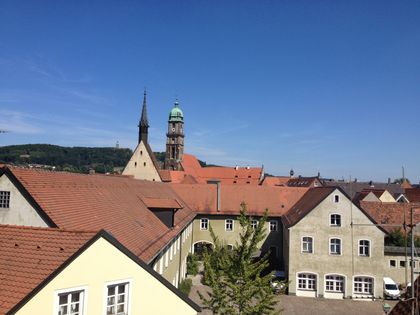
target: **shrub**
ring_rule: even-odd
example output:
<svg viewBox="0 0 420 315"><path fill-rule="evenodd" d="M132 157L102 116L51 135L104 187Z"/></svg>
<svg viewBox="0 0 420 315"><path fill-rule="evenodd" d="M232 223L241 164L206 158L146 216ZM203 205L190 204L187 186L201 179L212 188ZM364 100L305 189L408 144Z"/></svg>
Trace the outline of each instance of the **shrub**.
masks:
<svg viewBox="0 0 420 315"><path fill-rule="evenodd" d="M198 260L196 255L190 253L187 257L187 273L194 276L198 274Z"/></svg>
<svg viewBox="0 0 420 315"><path fill-rule="evenodd" d="M192 279L187 279L189 278L185 279L179 284L179 288L184 294L188 296L191 290L192 284Z"/></svg>

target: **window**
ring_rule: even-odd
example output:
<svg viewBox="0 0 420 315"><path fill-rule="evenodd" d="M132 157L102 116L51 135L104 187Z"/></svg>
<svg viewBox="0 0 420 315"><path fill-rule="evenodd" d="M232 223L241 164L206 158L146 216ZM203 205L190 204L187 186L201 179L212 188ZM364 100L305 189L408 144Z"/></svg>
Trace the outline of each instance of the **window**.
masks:
<svg viewBox="0 0 420 315"><path fill-rule="evenodd" d="M272 232L276 232L278 227L278 222L275 220L271 221L269 223L269 231Z"/></svg>
<svg viewBox="0 0 420 315"><path fill-rule="evenodd" d="M396 267L396 260L390 260L389 263L390 263L390 267Z"/></svg>
<svg viewBox="0 0 420 315"><path fill-rule="evenodd" d="M355 293L368 294L373 294L373 278L367 277L355 277L354 280L354 291Z"/></svg>
<svg viewBox="0 0 420 315"><path fill-rule="evenodd" d="M226 219L225 222L225 230L228 231L233 231L234 227L233 228L234 224L232 219Z"/></svg>
<svg viewBox="0 0 420 315"><path fill-rule="evenodd" d="M208 220L207 218L204 218L200 219L200 230L208 230Z"/></svg>
<svg viewBox="0 0 420 315"><path fill-rule="evenodd" d="M340 199L339 196L340 195L334 195L334 203L338 203Z"/></svg>
<svg viewBox="0 0 420 315"><path fill-rule="evenodd" d="M83 299L84 293L83 289L78 291L68 292L62 293L58 295L58 315L82 315L83 313Z"/></svg>
<svg viewBox="0 0 420 315"><path fill-rule="evenodd" d="M416 262L412 260L410 260L410 268L412 266L415 270L416 267Z"/></svg>
<svg viewBox="0 0 420 315"><path fill-rule="evenodd" d="M303 237L302 240L302 252L305 253L313 253L313 238L311 237Z"/></svg>
<svg viewBox="0 0 420 315"><path fill-rule="evenodd" d="M316 276L315 274L303 273L299 273L298 276L298 289L306 290L310 290L315 291L316 289Z"/></svg>
<svg viewBox="0 0 420 315"><path fill-rule="evenodd" d="M359 256L370 256L370 241L368 240L360 240L359 243Z"/></svg>
<svg viewBox="0 0 420 315"><path fill-rule="evenodd" d="M121 283L123 284L109 285L107 288L107 310L106 315L123 315L128 314L128 291L129 287L128 283Z"/></svg>
<svg viewBox="0 0 420 315"><path fill-rule="evenodd" d="M143 163L144 167L146 166L146 162Z"/></svg>
<svg viewBox="0 0 420 315"><path fill-rule="evenodd" d="M334 226L339 227L341 226L341 215L339 214L331 214L330 217L330 226Z"/></svg>
<svg viewBox="0 0 420 315"><path fill-rule="evenodd" d="M8 191L0 191L0 208L9 208L10 198L10 192Z"/></svg>
<svg viewBox="0 0 420 315"><path fill-rule="evenodd" d="M330 240L330 254L333 255L341 255L341 240L337 238L333 238L331 239Z"/></svg>
<svg viewBox="0 0 420 315"><path fill-rule="evenodd" d="M251 228L255 230L257 228L258 222L257 220L251 220Z"/></svg>
<svg viewBox="0 0 420 315"><path fill-rule="evenodd" d="M227 250L229 251L233 251L234 247L233 245L229 244L227 246Z"/></svg>
<svg viewBox="0 0 420 315"><path fill-rule="evenodd" d="M398 263L400 263L400 267L403 268L407 267L406 266L406 262L403 260L402 260Z"/></svg>
<svg viewBox="0 0 420 315"><path fill-rule="evenodd" d="M344 292L344 278L343 276L335 275L327 275L326 278L326 291L333 292Z"/></svg>

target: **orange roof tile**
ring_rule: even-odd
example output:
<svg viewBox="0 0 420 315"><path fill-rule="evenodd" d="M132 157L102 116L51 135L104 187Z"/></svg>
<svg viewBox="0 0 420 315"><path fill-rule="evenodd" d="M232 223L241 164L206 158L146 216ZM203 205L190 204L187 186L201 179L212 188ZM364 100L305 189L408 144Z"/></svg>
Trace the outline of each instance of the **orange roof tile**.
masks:
<svg viewBox="0 0 420 315"><path fill-rule="evenodd" d="M142 200L144 198L166 198L175 200L179 198L168 184L138 180L121 176L89 175L61 172L54 172L16 168L8 168L11 172L29 193L40 207L54 223L57 227L69 229L105 229L113 234L122 244L139 257L147 262L151 259L176 235L195 217L195 213L188 207L184 207L176 212L174 220L175 227L171 229L166 226L153 212L149 210Z"/></svg>
<svg viewBox="0 0 420 315"><path fill-rule="evenodd" d="M262 182L261 185L266 186L287 186L288 180L289 182L290 177L284 176L279 176L273 177L275 176L268 176L270 177L265 177Z"/></svg>
<svg viewBox="0 0 420 315"><path fill-rule="evenodd" d="M20 227L0 224L0 314L5 314L18 303L68 259L97 234L96 232L67 231L49 228L42 228Z"/></svg>
<svg viewBox="0 0 420 315"><path fill-rule="evenodd" d="M186 175L191 175L199 183L207 183L208 180L218 180L224 184L244 184L258 185L263 172L263 168L237 167L201 167L201 166L198 160L195 156L188 154L184 154L181 164L184 171L178 171L178 173L171 172L172 183L181 183Z"/></svg>
<svg viewBox="0 0 420 315"><path fill-rule="evenodd" d="M160 208L179 209L183 207L178 203L176 199L166 198L142 198L142 200L148 208Z"/></svg>
<svg viewBox="0 0 420 315"><path fill-rule="evenodd" d="M375 220L379 224L400 224L402 230L402 226L404 222L404 212L405 214L406 223L410 223L410 210L413 204L405 203L392 203L374 202L360 201L359 206ZM414 212L414 219L415 223L420 222L420 209L416 209ZM385 227L383 228L389 232L393 230L398 229L397 227Z"/></svg>
<svg viewBox="0 0 420 315"><path fill-rule="evenodd" d="M191 185L181 184L172 184L173 188L187 205L199 213L206 214L239 214L240 206L243 201L247 204L248 213L252 215L262 215L267 208L270 216L281 216L295 203L302 197L308 188L299 188L279 187L244 185L220 185L220 204L221 208L219 212L217 210L217 190L216 185L204 184L195 184Z"/></svg>

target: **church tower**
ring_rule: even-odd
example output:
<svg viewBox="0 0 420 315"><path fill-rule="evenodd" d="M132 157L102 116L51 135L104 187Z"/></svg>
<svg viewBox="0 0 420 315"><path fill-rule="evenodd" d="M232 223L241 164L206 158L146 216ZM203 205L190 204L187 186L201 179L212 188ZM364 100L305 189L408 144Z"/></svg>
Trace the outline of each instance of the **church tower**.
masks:
<svg viewBox="0 0 420 315"><path fill-rule="evenodd" d="M149 126L147 116L146 96L146 89L144 92L143 104L141 116L138 127L139 127L139 133L138 142L139 144L142 140L145 143L147 143L148 139L148 130Z"/></svg>
<svg viewBox="0 0 420 315"><path fill-rule="evenodd" d="M164 168L168 170L181 170L181 163L183 158L184 148L183 113L179 106L178 100L177 99L174 105L169 114L168 127L166 147L166 151L165 162Z"/></svg>

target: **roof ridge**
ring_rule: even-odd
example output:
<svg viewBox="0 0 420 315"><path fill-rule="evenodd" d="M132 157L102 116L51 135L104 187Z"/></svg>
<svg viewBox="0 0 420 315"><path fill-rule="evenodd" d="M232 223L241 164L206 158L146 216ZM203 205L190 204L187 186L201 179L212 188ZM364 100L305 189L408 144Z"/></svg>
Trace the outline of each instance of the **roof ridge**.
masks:
<svg viewBox="0 0 420 315"><path fill-rule="evenodd" d="M67 229L51 227L46 227L28 226L20 225L4 224L0 224L0 229L9 228L17 230L33 230L57 232L72 233L98 233L103 229L96 230L92 230L72 229Z"/></svg>

